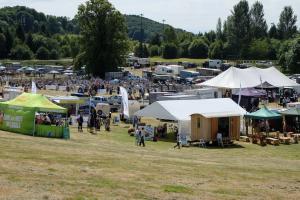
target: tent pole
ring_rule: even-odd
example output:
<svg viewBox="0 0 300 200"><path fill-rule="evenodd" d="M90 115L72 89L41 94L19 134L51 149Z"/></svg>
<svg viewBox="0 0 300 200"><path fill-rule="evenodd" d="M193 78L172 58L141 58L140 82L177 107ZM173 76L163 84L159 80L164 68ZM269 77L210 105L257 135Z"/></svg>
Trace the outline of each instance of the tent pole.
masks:
<svg viewBox="0 0 300 200"><path fill-rule="evenodd" d="M36 125L35 120L36 116L36 112L34 112L34 118L33 122L34 120L33 133L33 138L35 135Z"/></svg>

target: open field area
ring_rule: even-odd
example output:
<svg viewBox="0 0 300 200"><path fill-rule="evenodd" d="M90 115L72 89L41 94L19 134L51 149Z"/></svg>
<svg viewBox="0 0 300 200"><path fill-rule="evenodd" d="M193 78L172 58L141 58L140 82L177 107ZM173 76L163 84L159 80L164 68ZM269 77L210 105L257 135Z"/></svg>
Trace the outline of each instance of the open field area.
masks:
<svg viewBox="0 0 300 200"><path fill-rule="evenodd" d="M173 143L165 142L147 142L145 148L134 146L134 137L129 137L125 128L113 126L111 134L102 132L97 135L88 134L85 129L84 134L79 134L74 127L71 133L71 141L31 137L0 131L0 199L205 199L300 199L300 144L261 147L257 145L239 142L237 148L214 149L203 149L196 147L184 148L180 150L173 150Z"/></svg>
<svg viewBox="0 0 300 200"><path fill-rule="evenodd" d="M173 63L184 62L188 62L192 63L201 64L208 60L209 59L199 59L183 58L169 59L165 59L161 57L151 57L150 60L151 63L158 62L166 62Z"/></svg>
<svg viewBox="0 0 300 200"><path fill-rule="evenodd" d="M28 65L57 65L68 66L72 65L73 61L73 59L64 58L66 59L52 60L19 60L21 61L13 60L0 60L0 64L1 63L5 64L3 63L19 62L23 65L25 66Z"/></svg>

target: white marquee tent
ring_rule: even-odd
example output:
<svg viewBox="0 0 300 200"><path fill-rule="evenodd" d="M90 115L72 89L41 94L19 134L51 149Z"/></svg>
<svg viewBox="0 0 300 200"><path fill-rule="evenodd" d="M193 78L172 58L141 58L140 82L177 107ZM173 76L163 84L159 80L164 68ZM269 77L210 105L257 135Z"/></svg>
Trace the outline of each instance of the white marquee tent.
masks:
<svg viewBox="0 0 300 200"><path fill-rule="evenodd" d="M200 114L207 118L224 117L239 116L243 116L247 112L237 104L231 99L227 98L219 98L217 99L210 99L188 100L176 100L162 101L158 101L154 103L135 113L138 117L148 117L166 120L178 121L180 134L191 134L191 114Z"/></svg>
<svg viewBox="0 0 300 200"><path fill-rule="evenodd" d="M251 88L259 86L263 83L268 83L273 86L278 87L299 87L299 84L289 78L279 71L274 67L263 69L252 67L245 69L241 69L232 67L215 77L209 80L197 85L204 86L208 86L212 87L232 89L247 88Z"/></svg>

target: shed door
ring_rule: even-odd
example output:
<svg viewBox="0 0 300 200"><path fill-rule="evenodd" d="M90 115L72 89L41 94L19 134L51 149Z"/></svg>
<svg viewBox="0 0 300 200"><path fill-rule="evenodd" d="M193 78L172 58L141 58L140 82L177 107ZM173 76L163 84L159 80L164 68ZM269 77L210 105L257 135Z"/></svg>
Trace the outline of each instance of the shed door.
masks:
<svg viewBox="0 0 300 200"><path fill-rule="evenodd" d="M240 135L240 117L231 117L231 138L234 139L238 139Z"/></svg>
<svg viewBox="0 0 300 200"><path fill-rule="evenodd" d="M212 118L211 121L211 140L214 141L216 140L216 138L218 130L218 118Z"/></svg>

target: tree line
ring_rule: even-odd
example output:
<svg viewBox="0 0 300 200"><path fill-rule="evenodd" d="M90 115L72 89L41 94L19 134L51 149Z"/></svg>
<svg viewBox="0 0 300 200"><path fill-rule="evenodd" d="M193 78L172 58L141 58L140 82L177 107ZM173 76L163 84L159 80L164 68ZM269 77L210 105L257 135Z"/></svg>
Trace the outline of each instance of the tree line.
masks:
<svg viewBox="0 0 300 200"><path fill-rule="evenodd" d="M80 49L79 38L79 28L75 19L71 20L66 17L60 17L45 15L27 7L19 6L14 7L5 7L0 9L0 59L7 59L7 58L19 60L26 60L35 58L44 60L51 59L56 59L68 57L76 57Z"/></svg>
<svg viewBox="0 0 300 200"><path fill-rule="evenodd" d="M161 56L164 58L176 58L180 57L193 58L205 58L218 59L237 60L241 59L262 60L279 60L280 64L292 71L297 71L296 63L299 58L299 32L296 25L297 19L292 7L288 6L284 7L281 13L277 24L272 23L270 27L266 23L263 4L258 1L254 3L251 8L247 0L242 0L233 7L230 15L223 22L219 17L215 30L195 35L186 32L178 33L171 27L167 27L162 34L157 33L146 43L136 43L134 50L135 54L142 57L153 56Z"/></svg>

